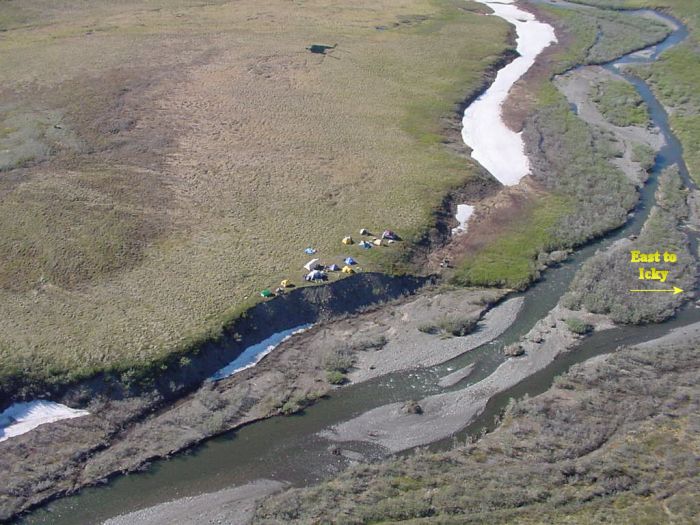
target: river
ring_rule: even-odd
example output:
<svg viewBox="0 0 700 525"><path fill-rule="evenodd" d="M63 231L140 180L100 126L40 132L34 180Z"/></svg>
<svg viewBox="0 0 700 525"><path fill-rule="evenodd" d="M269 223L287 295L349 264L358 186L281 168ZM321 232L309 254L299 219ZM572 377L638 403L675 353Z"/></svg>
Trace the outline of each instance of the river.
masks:
<svg viewBox="0 0 700 525"><path fill-rule="evenodd" d="M492 373L504 360L501 349L524 334L555 305L582 263L598 249L608 246L617 239L639 232L654 202L657 175L666 167L677 163L686 185L694 187L688 176L679 142L670 130L666 113L644 82L625 73L626 78L636 87L649 107L652 118L666 139L635 212L625 226L582 248L563 264L544 273L543 278L524 293L524 304L515 321L501 337L447 363L417 371L397 373L341 389L309 408L301 415L268 419L208 441L189 451L166 461L156 461L145 472L118 477L104 486L85 489L75 496L59 499L25 516L19 523L60 525L95 524L114 516L178 498L210 492L264 478L287 481L297 486L305 486L332 475L348 464L345 459L331 453L329 442L317 436L318 432L336 423L350 419L376 406L451 390L479 381ZM578 347L514 387L494 397L488 404L485 412L457 437L462 438L492 427L493 420L510 398L541 393L550 386L554 377L565 371L573 364L597 355L610 352L620 345L648 340L664 334L672 328L700 320L700 310L689 304L672 320L662 324L639 327L623 327L596 333L588 338ZM662 44L650 47L651 53L628 55L606 66L614 69L631 61L642 63L655 60L661 52L683 40L688 33L679 22L678 27ZM473 363L476 368L468 380L445 390L437 386L437 379L450 371ZM380 452L363 443L345 447L352 448L376 458ZM436 449L451 446L452 438L431 445Z"/></svg>

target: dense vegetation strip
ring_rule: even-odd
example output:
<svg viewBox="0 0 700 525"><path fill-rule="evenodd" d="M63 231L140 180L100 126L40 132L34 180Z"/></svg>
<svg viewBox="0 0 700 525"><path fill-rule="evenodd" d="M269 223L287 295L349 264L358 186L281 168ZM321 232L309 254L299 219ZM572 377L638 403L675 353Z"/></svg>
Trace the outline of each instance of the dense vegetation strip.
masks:
<svg viewBox="0 0 700 525"><path fill-rule="evenodd" d="M634 87L626 81L604 80L594 86L593 100L601 113L608 121L617 126L646 126L649 122L649 115L641 97Z"/></svg>
<svg viewBox="0 0 700 525"><path fill-rule="evenodd" d="M682 221L688 218L688 208L681 180L676 169L672 168L662 174L657 195L657 205L653 208L638 237L633 241L625 239L615 244L609 249L590 258L576 275L563 304L572 309L583 309L596 313L608 314L616 323L634 323L660 322L671 316L683 301L682 296L665 293L629 293L630 289L671 289L674 285L689 291L694 285L696 262L689 249L687 236L680 228ZM633 264L631 260L631 250L636 250L642 253L669 252L675 254L678 258L675 263ZM664 282L639 280L639 268L668 271Z"/></svg>

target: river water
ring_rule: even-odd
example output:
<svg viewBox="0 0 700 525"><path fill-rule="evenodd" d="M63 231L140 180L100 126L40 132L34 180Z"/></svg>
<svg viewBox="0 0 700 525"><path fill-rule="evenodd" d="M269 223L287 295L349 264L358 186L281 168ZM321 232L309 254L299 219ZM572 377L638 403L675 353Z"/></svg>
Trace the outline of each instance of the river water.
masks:
<svg viewBox="0 0 700 525"><path fill-rule="evenodd" d="M332 475L347 465L347 460L330 452L331 443L315 435L320 431L383 404L417 398L466 386L487 377L503 362L502 348L522 336L555 305L582 263L596 251L625 236L638 233L654 202L657 175L666 167L677 164L687 186L693 187L682 158L681 146L670 130L666 113L644 82L630 75L624 75L637 88L649 107L652 119L666 138L666 146L661 150L648 183L642 191L639 204L625 226L577 251L567 262L546 272L541 280L524 293L524 304L515 321L501 337L447 363L421 370L393 374L336 391L328 398L309 408L301 415L268 419L208 441L167 461L157 461L143 473L121 476L104 486L86 489L74 496L60 499L25 516L19 523L60 525L95 524L114 516L178 498L210 492L264 478L286 481L298 486L310 484ZM488 404L485 412L456 437L461 439L493 427L493 421L511 397L539 394L548 388L556 376L564 372L572 365L594 356L610 352L622 344L632 344L657 337L676 327L700 320L700 310L691 304L679 312L674 319L663 324L638 327L622 327L593 334L578 347L514 387L494 397ZM661 52L683 40L688 33L679 23L678 29L660 45L653 46L650 53L627 56L606 66L616 70L618 65L632 62L645 63L655 60ZM438 387L437 380L450 371L472 363L476 366L468 380L448 389ZM370 457L378 457L380 453L368 444L343 444L343 448L356 450ZM454 437L431 445L435 450L451 446Z"/></svg>

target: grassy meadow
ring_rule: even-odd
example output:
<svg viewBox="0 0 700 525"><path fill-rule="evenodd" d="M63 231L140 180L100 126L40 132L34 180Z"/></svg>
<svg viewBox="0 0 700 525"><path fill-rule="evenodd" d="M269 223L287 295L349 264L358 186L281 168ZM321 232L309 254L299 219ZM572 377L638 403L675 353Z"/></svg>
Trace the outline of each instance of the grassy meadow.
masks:
<svg viewBox="0 0 700 525"><path fill-rule="evenodd" d="M327 262L350 253L367 269L385 269L402 248L396 246L366 258L358 247L344 248L339 239L364 227L376 232L390 227L410 241L421 236L434 222L434 213L446 192L477 176L473 165L444 146L442 131L456 104L482 85L486 72L509 47L510 29L500 18L483 16L482 5L459 0L341 1L150 1L4 0L0 8L0 223L0 393L35 383L71 381L99 371L140 366L186 349L192 342L212 334L255 299L258 291L288 277L299 283L307 245L315 247ZM306 47L314 43L338 45L326 55L311 54Z"/></svg>

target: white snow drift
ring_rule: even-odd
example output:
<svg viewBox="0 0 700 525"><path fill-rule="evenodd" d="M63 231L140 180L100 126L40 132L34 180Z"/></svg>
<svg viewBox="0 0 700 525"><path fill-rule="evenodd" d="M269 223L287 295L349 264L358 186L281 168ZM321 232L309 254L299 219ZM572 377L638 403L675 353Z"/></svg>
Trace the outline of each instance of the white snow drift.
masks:
<svg viewBox="0 0 700 525"><path fill-rule="evenodd" d="M475 207L465 204L459 204L457 207L456 218L458 222L458 226L452 229L452 234L454 235L458 233L466 232L467 228L467 223L474 211Z"/></svg>
<svg viewBox="0 0 700 525"><path fill-rule="evenodd" d="M211 379L215 381L223 379L241 371L254 366L264 357L276 348L280 344L295 335L304 332L310 328L313 324L305 324L287 330L276 333L257 344L252 345L248 347L234 360L211 376Z"/></svg>
<svg viewBox="0 0 700 525"><path fill-rule="evenodd" d="M49 401L41 401L15 403L0 414L0 442L25 433L43 424L50 423L65 419L69 419L87 415L89 415L89 411L73 409L61 404Z"/></svg>
<svg viewBox="0 0 700 525"><path fill-rule="evenodd" d="M512 85L533 65L536 58L546 47L557 41L553 27L537 20L531 13L524 11L513 5L514 0L475 0L488 6L494 11L493 15L500 17L515 26L518 57L499 71L493 84L475 101L464 112L462 136L465 142L472 150L472 157L477 161L504 185L516 185L529 171L529 162L524 150L524 144L520 134L510 130L502 120L502 106Z"/></svg>
<svg viewBox="0 0 700 525"><path fill-rule="evenodd" d="M519 9L514 4L514 0L474 0L488 6L494 11L492 15L500 17L515 26L517 51L520 56L504 67L500 69L493 84L464 111L462 135L465 144L472 149L472 157L504 185L515 185L526 175L530 173L529 161L525 153L521 133L517 133L508 128L502 118L502 106L512 86L534 63L536 58L546 47L557 41L553 27L539 21L530 13ZM456 217L460 225L452 230L453 235L465 232L467 228L467 222L474 210L473 206L465 205L458 205Z"/></svg>

